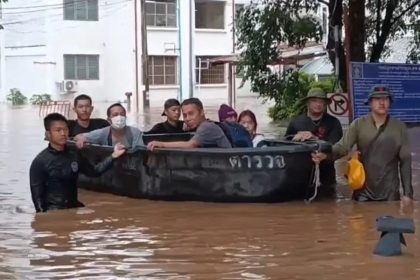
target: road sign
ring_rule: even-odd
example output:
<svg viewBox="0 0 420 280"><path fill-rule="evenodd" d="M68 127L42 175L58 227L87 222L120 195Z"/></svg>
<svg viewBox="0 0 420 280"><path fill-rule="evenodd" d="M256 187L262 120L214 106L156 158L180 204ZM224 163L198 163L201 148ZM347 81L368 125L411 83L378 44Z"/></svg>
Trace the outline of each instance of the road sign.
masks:
<svg viewBox="0 0 420 280"><path fill-rule="evenodd" d="M384 85L389 87L394 98L394 101L390 110L390 114L404 122L411 123L420 122L420 65L412 64L394 64L372 63L365 63L353 62L351 66L353 101L353 116L356 118L369 113L369 106L364 104L371 89L374 85Z"/></svg>
<svg viewBox="0 0 420 280"><path fill-rule="evenodd" d="M328 104L327 108L327 112L338 119L343 127L347 126L349 123L349 109L350 107L348 95L347 93L328 93L327 96L331 99L331 103Z"/></svg>
<svg viewBox="0 0 420 280"><path fill-rule="evenodd" d="M349 102L347 97L343 94L339 93L335 93L330 96L331 103L328 104L328 108L330 112L332 115L341 116L348 114L349 110Z"/></svg>

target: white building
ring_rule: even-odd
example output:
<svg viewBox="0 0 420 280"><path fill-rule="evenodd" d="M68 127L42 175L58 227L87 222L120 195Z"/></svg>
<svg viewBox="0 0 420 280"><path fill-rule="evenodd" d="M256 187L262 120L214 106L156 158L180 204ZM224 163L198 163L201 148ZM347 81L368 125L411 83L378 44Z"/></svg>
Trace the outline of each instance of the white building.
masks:
<svg viewBox="0 0 420 280"><path fill-rule="evenodd" d="M134 99L138 91L140 109L143 102L142 45L140 0L14 0L2 5L2 23L4 30L0 31L0 100L4 101L11 88L17 88L28 97L37 94L49 93L56 99L73 99L75 95L83 93L91 95L95 102L126 100L125 92L132 92ZM228 65L213 66L206 62L208 58L231 55L234 50L232 28L233 11L250 0L160 0L146 1L145 8L147 28L150 91L148 96L151 104L160 106L163 100L172 97L183 99L194 96L207 101L228 102ZM250 94L248 86L236 90L238 95ZM138 62L136 68L136 34L137 36L137 56ZM241 80L234 79L237 88ZM135 14L137 14L137 35L136 33Z"/></svg>
<svg viewBox="0 0 420 280"><path fill-rule="evenodd" d="M55 99L71 99L76 95L82 93L89 94L96 101L111 101L124 100L126 91L136 94L135 0L14 0L2 5L2 23L4 30L0 31L0 99L4 101L11 88L19 88L28 98L34 94L49 93ZM176 3L176 0L146 1L146 12L150 91L149 97L151 104L161 105L163 100L170 97L186 98L191 95L207 100L215 99L227 102L228 83L227 66L213 66L206 64L207 58L232 54L233 49L232 20L232 2L213 0L193 0L190 7L187 0ZM142 102L142 83L141 35L140 1L137 1L137 11L138 87L140 107ZM180 53L190 55L191 60L179 61ZM180 83L186 90L184 96L180 95ZM201 72L194 68L199 65L197 61L201 61ZM186 69L190 63L193 67L191 73ZM191 80L190 86L184 83ZM181 26L182 32L176 26ZM248 1L235 1L239 3Z"/></svg>

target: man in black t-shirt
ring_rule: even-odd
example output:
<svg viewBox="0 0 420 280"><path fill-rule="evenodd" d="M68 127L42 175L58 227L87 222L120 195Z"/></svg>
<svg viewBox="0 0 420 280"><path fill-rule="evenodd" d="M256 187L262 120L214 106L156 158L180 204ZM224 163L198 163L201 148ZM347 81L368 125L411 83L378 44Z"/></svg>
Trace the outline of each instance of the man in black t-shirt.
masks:
<svg viewBox="0 0 420 280"><path fill-rule="evenodd" d="M326 113L326 106L330 101L323 90L319 88L312 88L308 93L305 99L307 108L307 113L301 115L289 123L286 133L287 138L293 136L293 140L297 141L316 140L323 140L334 144L342 138L343 134L341 125L338 119ZM336 180L334 162L330 161L321 162L320 169L321 188L323 194L330 196L335 193L335 186Z"/></svg>
<svg viewBox="0 0 420 280"><path fill-rule="evenodd" d="M92 99L88 96L83 94L78 96L74 99L74 110L77 115L77 120L68 120L69 132L69 137L73 138L75 136L82 133L86 133L94 130L109 126L111 124L107 120L98 118L90 118L94 107L92 105Z"/></svg>
<svg viewBox="0 0 420 280"><path fill-rule="evenodd" d="M184 133L184 122L179 120L181 113L181 105L177 99L172 99L172 98L165 101L164 106L164 110L161 116L167 116L167 121L159 123L153 126L149 131L145 132L145 134L159 134L180 133Z"/></svg>

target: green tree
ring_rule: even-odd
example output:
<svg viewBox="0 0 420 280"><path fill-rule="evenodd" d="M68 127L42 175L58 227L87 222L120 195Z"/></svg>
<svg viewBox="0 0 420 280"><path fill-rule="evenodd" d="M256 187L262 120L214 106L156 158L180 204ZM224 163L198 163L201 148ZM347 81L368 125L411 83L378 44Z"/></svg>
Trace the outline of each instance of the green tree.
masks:
<svg viewBox="0 0 420 280"><path fill-rule="evenodd" d="M345 63L346 55L350 55L351 61L364 61L377 62L389 53L389 43L408 34L415 34L412 43L412 51L408 54L407 61L416 62L420 61L420 23L417 19L419 14L420 0L331 0L327 1L317 0L264 0L260 1L253 1L238 14L236 24L237 46L241 52L238 69L243 75L243 82L250 81L252 90L259 93L262 97L274 99L276 102L280 102L287 75L274 71L270 64L274 64L280 60L279 44L286 44L290 46L304 47L308 41L319 41L321 37L321 31L319 21L312 16L320 5L328 5L330 24L328 30L328 42L327 47L330 60L334 63L336 53L340 60L339 79L342 88L346 90L346 73ZM343 4L348 5L349 14L350 53L345 53L341 39L336 43L334 37L333 26L337 25L342 34L343 20Z"/></svg>
<svg viewBox="0 0 420 280"><path fill-rule="evenodd" d="M46 94L35 94L29 99L30 104L35 105L40 105L44 103L52 101L51 96L52 95Z"/></svg>
<svg viewBox="0 0 420 280"><path fill-rule="evenodd" d="M10 93L11 94L7 95L7 101L11 102L13 106L14 105L23 105L27 103L27 98L26 96L22 94L20 90L16 88L12 88L14 89L10 89Z"/></svg>
<svg viewBox="0 0 420 280"><path fill-rule="evenodd" d="M274 64L282 58L278 48L282 44L294 45L303 48L308 40L320 41L322 35L320 26L316 19L309 14L303 16L300 12L303 10L309 11L314 10L317 6L316 1L290 0L264 0L262 1L251 1L251 4L246 6L237 16L236 32L237 38L237 47L241 50L240 59L237 70L243 75L243 81L250 80L252 91L259 92L260 96L280 102L282 93L287 82L288 74L273 69L269 64Z"/></svg>
<svg viewBox="0 0 420 280"><path fill-rule="evenodd" d="M306 107L303 100L310 88L315 87L321 88L326 92L332 92L334 88L334 81L332 78L321 82L316 81L314 77L299 71L288 71L284 73L284 81L282 84L281 93L276 97L274 106L269 108L269 117L275 120L289 120L306 111Z"/></svg>

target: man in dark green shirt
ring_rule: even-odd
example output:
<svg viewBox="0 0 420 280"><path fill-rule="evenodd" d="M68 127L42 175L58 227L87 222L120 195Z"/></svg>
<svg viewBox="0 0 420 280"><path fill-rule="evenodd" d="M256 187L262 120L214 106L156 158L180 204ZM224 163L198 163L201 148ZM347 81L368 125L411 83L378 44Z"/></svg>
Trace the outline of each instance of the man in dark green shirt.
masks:
<svg viewBox="0 0 420 280"><path fill-rule="evenodd" d="M400 181L402 185L402 200L407 203L411 203L413 196L411 160L411 156L406 125L400 121L389 116L389 109L393 100L392 96L388 88L383 86L375 86L370 93L367 102L371 109L371 113L353 121L345 135L338 143L333 146L332 159L335 160L347 155L355 144L360 153L362 162L365 168L366 178L365 184L363 188L353 193L353 199L360 201L375 201L400 200ZM328 157L322 153L313 154L313 160L318 163Z"/></svg>

